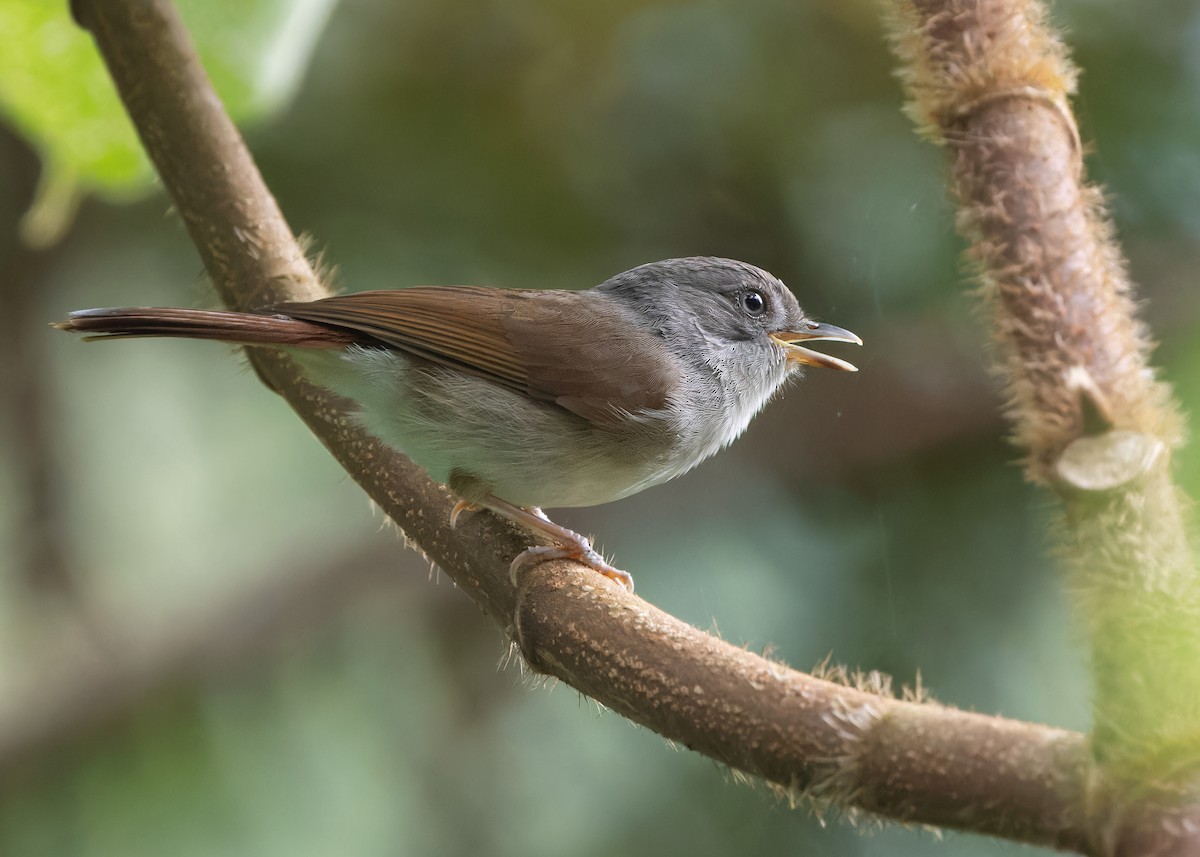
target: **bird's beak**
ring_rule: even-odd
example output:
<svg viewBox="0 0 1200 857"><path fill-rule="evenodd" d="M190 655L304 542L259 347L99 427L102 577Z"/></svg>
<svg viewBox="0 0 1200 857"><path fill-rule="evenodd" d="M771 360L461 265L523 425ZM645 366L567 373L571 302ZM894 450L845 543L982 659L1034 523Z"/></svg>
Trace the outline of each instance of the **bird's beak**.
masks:
<svg viewBox="0 0 1200 857"><path fill-rule="evenodd" d="M857 371L857 367L844 360L805 348L797 343L812 341L829 341L850 343L862 346L862 339L849 331L831 324L812 322L805 322L802 331L780 331L769 334L772 340L784 348L789 363L816 366L845 371Z"/></svg>

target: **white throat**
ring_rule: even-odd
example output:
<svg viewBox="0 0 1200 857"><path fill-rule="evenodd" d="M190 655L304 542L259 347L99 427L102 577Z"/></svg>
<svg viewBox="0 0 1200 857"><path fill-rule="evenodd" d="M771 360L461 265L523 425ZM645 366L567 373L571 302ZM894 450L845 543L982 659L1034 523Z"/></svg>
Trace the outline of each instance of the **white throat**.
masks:
<svg viewBox="0 0 1200 857"><path fill-rule="evenodd" d="M688 366L686 391L681 398L689 403L679 424L680 441L677 446L681 458L672 469L671 477L686 471L730 444L743 433L752 419L785 383L791 371L785 357L772 346L749 342L737 342L710 349L706 361Z"/></svg>

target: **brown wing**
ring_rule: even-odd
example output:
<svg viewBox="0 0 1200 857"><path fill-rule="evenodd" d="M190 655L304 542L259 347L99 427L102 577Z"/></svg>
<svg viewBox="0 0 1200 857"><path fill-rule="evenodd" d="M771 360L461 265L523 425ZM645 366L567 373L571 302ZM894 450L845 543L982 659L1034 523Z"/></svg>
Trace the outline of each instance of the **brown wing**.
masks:
<svg viewBox="0 0 1200 857"><path fill-rule="evenodd" d="M587 292L510 290L465 286L361 292L302 303L283 304L272 308L295 318L353 331L410 354L466 371L541 400L553 402L597 424L615 427L627 422L623 414L661 410L679 370L658 338L637 325L609 298Z"/></svg>
<svg viewBox="0 0 1200 857"><path fill-rule="evenodd" d="M398 290L370 291L336 296L311 302L287 303L272 308L292 317L354 331L384 344L438 363L474 372L500 384L524 391L527 385L527 378L500 323L504 314L511 311L503 291L476 287L429 287Z"/></svg>

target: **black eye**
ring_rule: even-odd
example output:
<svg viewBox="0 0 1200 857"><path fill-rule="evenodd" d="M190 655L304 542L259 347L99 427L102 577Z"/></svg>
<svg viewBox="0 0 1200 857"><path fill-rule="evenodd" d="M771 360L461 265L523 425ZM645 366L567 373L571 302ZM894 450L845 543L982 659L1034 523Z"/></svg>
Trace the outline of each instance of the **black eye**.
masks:
<svg viewBox="0 0 1200 857"><path fill-rule="evenodd" d="M742 293L740 300L743 308L750 316L761 316L766 309L766 303L765 299L761 293L757 291L749 291Z"/></svg>

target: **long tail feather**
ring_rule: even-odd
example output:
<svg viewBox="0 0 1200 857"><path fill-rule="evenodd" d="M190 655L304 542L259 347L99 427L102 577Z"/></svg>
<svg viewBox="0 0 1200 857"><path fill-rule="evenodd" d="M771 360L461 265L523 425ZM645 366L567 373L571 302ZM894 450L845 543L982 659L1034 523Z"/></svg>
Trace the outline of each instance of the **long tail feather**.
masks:
<svg viewBox="0 0 1200 857"><path fill-rule="evenodd" d="M86 333L86 340L140 337L182 337L251 345L286 346L308 348L341 348L362 338L352 332L281 315L154 307L92 309L72 312L65 321L54 323L54 327L65 331Z"/></svg>

